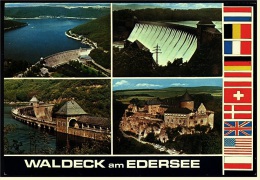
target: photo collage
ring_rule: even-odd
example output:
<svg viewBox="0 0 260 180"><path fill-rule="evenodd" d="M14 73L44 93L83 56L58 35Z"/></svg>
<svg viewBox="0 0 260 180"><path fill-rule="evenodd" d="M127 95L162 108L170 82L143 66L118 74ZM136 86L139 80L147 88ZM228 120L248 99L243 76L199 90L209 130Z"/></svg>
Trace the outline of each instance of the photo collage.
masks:
<svg viewBox="0 0 260 180"><path fill-rule="evenodd" d="M225 23L225 32L230 28L229 39L223 36L223 3L4 3L4 61L3 65L4 85L4 155L31 155L38 154L53 155L148 155L178 156L187 155L222 155L224 149L223 144L223 88L224 84L223 80L224 72L228 76L232 76L233 61L243 70L251 70L249 54L252 50L243 50L243 46L247 46L249 41L244 41L238 46L238 41L231 42L232 35L238 37L237 33L232 34L235 28L240 28L239 32L245 31L243 35L248 37L251 32L248 28L248 24L239 26ZM223 62L223 54L231 53L236 54L237 52L246 54L239 59L229 54ZM228 39L223 48L223 38ZM241 52L234 47L241 46ZM232 88L236 85L228 83ZM227 47L226 43L232 44Z"/></svg>

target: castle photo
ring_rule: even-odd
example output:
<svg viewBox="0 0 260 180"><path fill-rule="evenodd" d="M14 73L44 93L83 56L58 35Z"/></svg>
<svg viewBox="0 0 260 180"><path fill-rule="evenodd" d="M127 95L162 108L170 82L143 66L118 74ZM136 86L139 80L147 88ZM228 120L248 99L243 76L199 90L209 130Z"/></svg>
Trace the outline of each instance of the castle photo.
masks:
<svg viewBox="0 0 260 180"><path fill-rule="evenodd" d="M221 88L219 87L200 86L196 87L172 87L157 89L165 84L169 84L169 80L162 79L160 84L157 80L157 84L141 83L137 83L138 80L124 80L133 86L134 82L137 82L135 87L146 86L152 86L156 89L132 89L115 91L114 94L118 107L121 101L121 108L122 116L114 116L114 121L119 121L118 126L119 130L118 135L122 143L121 135L129 140L129 138L135 139L135 141L150 145L155 149L160 151L156 153L183 154L199 154L210 153L215 154L221 152L221 140L220 136L221 128L220 124L221 122ZM219 144L215 151L208 150L208 145L213 143L214 144ZM205 140L208 141L212 139L210 143L206 144ZM177 85L182 83L171 83ZM206 146L204 148L202 144ZM187 143L190 145L185 145Z"/></svg>

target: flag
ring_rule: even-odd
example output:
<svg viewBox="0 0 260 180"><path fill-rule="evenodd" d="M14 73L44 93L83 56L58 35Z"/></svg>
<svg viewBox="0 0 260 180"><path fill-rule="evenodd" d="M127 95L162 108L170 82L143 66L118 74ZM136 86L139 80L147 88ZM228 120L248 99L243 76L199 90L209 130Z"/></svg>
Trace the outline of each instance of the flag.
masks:
<svg viewBox="0 0 260 180"><path fill-rule="evenodd" d="M250 121L225 121L224 124L224 136L251 136L252 134L252 122Z"/></svg>
<svg viewBox="0 0 260 180"><path fill-rule="evenodd" d="M252 138L224 138L224 154L227 155L252 155Z"/></svg>
<svg viewBox="0 0 260 180"><path fill-rule="evenodd" d="M224 24L224 38L227 39L251 39L251 24Z"/></svg>
<svg viewBox="0 0 260 180"><path fill-rule="evenodd" d="M227 71L243 71L247 70L250 71L252 69L251 64L251 57L249 56L229 56L227 57L228 56L224 57L224 70Z"/></svg>
<svg viewBox="0 0 260 180"><path fill-rule="evenodd" d="M252 45L251 41L239 41L235 40L237 41L224 41L224 54L231 55L251 55L251 48L252 50L251 45Z"/></svg>
<svg viewBox="0 0 260 180"><path fill-rule="evenodd" d="M252 99L251 94L252 89L250 88L225 88L224 86L224 103L252 103Z"/></svg>
<svg viewBox="0 0 260 180"><path fill-rule="evenodd" d="M224 169L227 170L247 170L252 169L252 164L253 158L250 156L233 156L231 157L227 156L225 157L224 158Z"/></svg>
<svg viewBox="0 0 260 180"><path fill-rule="evenodd" d="M252 7L231 7L225 6L223 10L224 12L223 17L224 15L224 22L251 22L252 20Z"/></svg>
<svg viewBox="0 0 260 180"><path fill-rule="evenodd" d="M252 105L224 105L224 119L252 119Z"/></svg>
<svg viewBox="0 0 260 180"><path fill-rule="evenodd" d="M242 78L246 77L247 78L251 78L252 77L252 73L250 72L224 72L224 77L227 78Z"/></svg>

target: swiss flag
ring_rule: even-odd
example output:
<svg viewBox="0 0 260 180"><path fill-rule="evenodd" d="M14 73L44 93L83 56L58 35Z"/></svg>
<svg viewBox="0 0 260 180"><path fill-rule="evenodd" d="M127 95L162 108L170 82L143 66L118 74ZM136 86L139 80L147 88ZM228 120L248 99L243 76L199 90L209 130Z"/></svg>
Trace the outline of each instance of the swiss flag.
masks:
<svg viewBox="0 0 260 180"><path fill-rule="evenodd" d="M252 102L252 98L251 93L252 95L252 89L250 88L225 88L224 91L224 103L250 103Z"/></svg>

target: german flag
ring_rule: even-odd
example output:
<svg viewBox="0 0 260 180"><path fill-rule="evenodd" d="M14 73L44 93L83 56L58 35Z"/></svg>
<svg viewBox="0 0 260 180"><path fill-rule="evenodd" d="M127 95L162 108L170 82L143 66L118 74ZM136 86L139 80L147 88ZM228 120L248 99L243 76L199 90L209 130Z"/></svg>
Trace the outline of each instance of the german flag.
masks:
<svg viewBox="0 0 260 180"><path fill-rule="evenodd" d="M224 27L224 38L227 39L251 39L251 24L225 24Z"/></svg>
<svg viewBox="0 0 260 180"><path fill-rule="evenodd" d="M249 56L233 56L229 57L225 57L224 60L224 70L227 71L250 71L252 70L251 61L251 57Z"/></svg>

